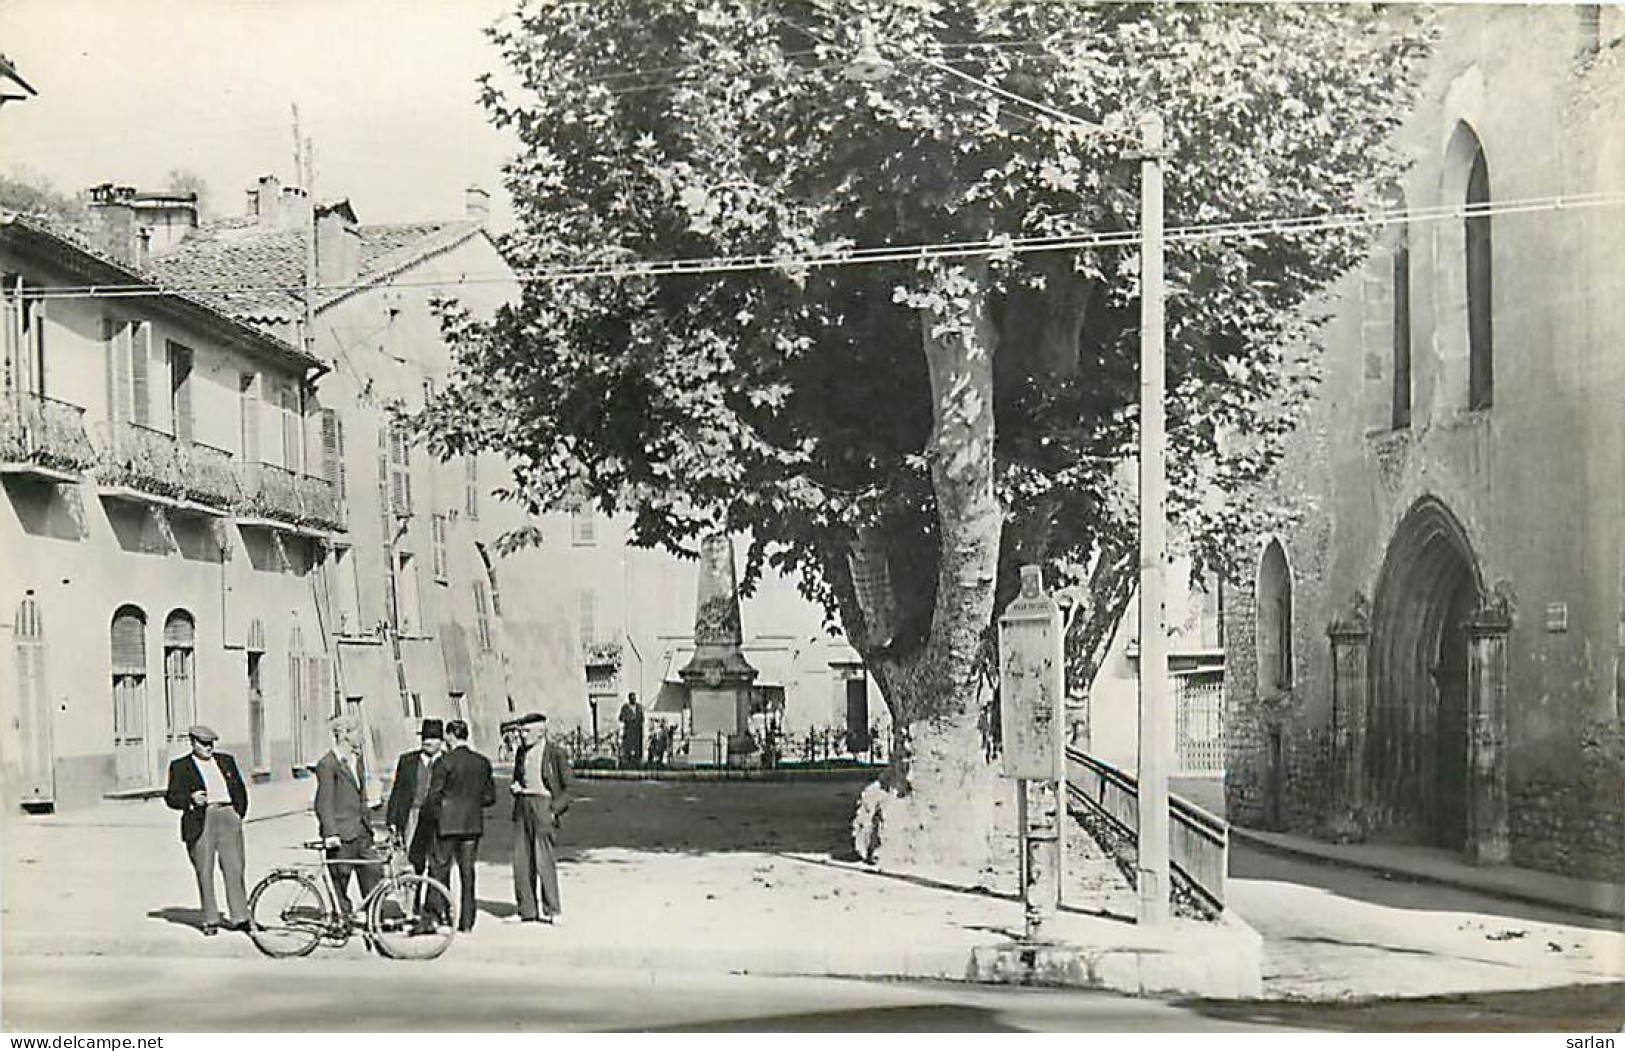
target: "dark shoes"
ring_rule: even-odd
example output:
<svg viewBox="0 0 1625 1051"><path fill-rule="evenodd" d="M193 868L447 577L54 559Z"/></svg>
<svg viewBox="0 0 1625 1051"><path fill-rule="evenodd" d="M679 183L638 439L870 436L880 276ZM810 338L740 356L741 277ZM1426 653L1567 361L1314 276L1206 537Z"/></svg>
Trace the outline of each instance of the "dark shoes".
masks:
<svg viewBox="0 0 1625 1051"><path fill-rule="evenodd" d="M202 927L202 932L204 936L212 937L218 934L219 928L218 924L206 923Z"/></svg>
<svg viewBox="0 0 1625 1051"><path fill-rule="evenodd" d="M246 932L250 929L247 921L228 921L217 923L203 923L202 932L204 936L212 937L217 935L222 928L229 931L238 932Z"/></svg>

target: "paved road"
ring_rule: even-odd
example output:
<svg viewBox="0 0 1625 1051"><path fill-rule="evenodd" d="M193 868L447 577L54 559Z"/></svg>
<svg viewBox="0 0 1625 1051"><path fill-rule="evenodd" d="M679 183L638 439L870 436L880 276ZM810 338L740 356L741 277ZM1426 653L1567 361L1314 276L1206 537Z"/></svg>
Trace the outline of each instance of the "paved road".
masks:
<svg viewBox="0 0 1625 1051"><path fill-rule="evenodd" d="M1604 920L1569 914L1553 908L1510 902L1469 891L1398 879L1291 857L1239 843L1232 844L1229 904L1265 939L1265 987L1267 995L1332 999L1463 993L1478 990L1532 989L1625 976L1625 939Z"/></svg>
<svg viewBox="0 0 1625 1051"><path fill-rule="evenodd" d="M1210 1016L1192 1009L1096 992L987 988L967 985L734 976L687 976L665 972L556 970L484 964L464 969L448 958L421 964L364 959L246 960L172 960L157 968L147 959L22 957L5 960L3 1014L6 1030L34 1032L158 1031L465 1032L660 1030L833 1032L1192 1031L1252 1031L1283 1026Z"/></svg>

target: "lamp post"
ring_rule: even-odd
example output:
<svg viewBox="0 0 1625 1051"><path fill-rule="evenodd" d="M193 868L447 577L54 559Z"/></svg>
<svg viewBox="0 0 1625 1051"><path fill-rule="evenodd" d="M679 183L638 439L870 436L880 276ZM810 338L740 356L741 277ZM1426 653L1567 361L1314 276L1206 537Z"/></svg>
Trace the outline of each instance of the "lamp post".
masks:
<svg viewBox="0 0 1625 1051"><path fill-rule="evenodd" d="M1165 924L1169 917L1170 870L1168 777L1171 765L1171 698L1167 665L1165 586L1167 561L1164 303L1164 257L1163 186L1164 124L1159 114L1148 110L1139 121L1141 180L1141 294L1139 500L1140 635L1137 870L1139 923L1147 925ZM1014 93L929 57L913 55L912 60L1055 119L1098 133L1111 133L1111 129ZM848 80L874 82L891 77L897 66L879 52L872 25L862 27L859 48L846 69Z"/></svg>

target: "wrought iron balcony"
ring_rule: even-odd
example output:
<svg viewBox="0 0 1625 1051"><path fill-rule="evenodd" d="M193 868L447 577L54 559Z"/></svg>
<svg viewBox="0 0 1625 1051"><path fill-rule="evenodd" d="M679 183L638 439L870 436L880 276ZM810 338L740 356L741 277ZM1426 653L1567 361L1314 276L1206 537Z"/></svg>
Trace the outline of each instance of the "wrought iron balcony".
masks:
<svg viewBox="0 0 1625 1051"><path fill-rule="evenodd" d="M239 515L249 519L259 519L291 525L298 525L304 520L297 475L283 467L262 463L245 463L242 472L242 498L237 508Z"/></svg>
<svg viewBox="0 0 1625 1051"><path fill-rule="evenodd" d="M232 454L228 451L202 443L194 442L184 449L183 478L185 500L224 511L234 508L241 503L243 489L237 465Z"/></svg>
<svg viewBox="0 0 1625 1051"><path fill-rule="evenodd" d="M39 395L25 392L8 392L0 403L0 469L13 472L78 473L96 462L95 452L86 433L83 418L84 410L78 406Z"/></svg>
<svg viewBox="0 0 1625 1051"><path fill-rule="evenodd" d="M320 529L342 531L345 526L344 509L337 496L336 487L327 479L309 475L298 475L297 480L304 524Z"/></svg>
<svg viewBox="0 0 1625 1051"><path fill-rule="evenodd" d="M136 494L158 497L164 500L180 500L186 497L184 457L179 443L170 435L133 422L108 422L97 427L98 449L94 471L98 483L106 489L127 490Z"/></svg>

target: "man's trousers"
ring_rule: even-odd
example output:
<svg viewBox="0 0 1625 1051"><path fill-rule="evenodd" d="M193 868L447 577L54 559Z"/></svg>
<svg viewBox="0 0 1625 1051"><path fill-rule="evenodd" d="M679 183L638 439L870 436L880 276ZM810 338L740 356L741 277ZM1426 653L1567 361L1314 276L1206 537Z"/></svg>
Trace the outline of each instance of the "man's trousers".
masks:
<svg viewBox="0 0 1625 1051"><path fill-rule="evenodd" d="M522 919L537 919L542 913L552 916L562 911L557 878L555 847L556 828L548 799L542 796L524 795L519 798L512 857L518 912ZM541 911L538 910L537 891L538 882L541 890Z"/></svg>
<svg viewBox="0 0 1625 1051"><path fill-rule="evenodd" d="M214 870L218 862L225 885L229 920L235 923L246 922L248 914L244 876L245 864L242 820L231 805L209 805L206 810L202 835L188 848L200 895L204 925L217 926L221 921L215 890Z"/></svg>

